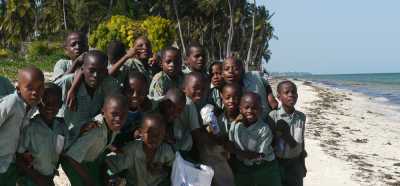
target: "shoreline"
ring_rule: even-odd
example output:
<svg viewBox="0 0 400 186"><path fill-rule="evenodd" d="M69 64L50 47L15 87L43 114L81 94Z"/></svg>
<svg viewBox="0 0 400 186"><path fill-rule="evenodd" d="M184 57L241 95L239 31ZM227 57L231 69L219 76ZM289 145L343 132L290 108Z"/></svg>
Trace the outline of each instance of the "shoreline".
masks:
<svg viewBox="0 0 400 186"><path fill-rule="evenodd" d="M298 87L299 98L296 108L305 113L307 117L305 137L305 141L306 149L309 155L306 161L308 172L307 176L304 180L304 185L400 185L400 157L398 154L400 151L400 110L395 106L374 100L374 98L361 93L330 87L317 82L298 79L291 79ZM273 79L271 86L276 87L277 82L282 79Z"/></svg>

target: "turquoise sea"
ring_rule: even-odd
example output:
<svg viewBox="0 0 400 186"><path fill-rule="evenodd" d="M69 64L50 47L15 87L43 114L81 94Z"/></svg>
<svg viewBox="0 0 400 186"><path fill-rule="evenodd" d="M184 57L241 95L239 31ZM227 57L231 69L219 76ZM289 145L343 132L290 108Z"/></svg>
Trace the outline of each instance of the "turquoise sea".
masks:
<svg viewBox="0 0 400 186"><path fill-rule="evenodd" d="M388 102L392 104L400 105L400 73L373 73L369 74L349 74L327 75L308 75L299 77L299 78L317 82L325 84L329 86L338 88L352 90L350 91L360 92L370 96L374 97L378 100Z"/></svg>

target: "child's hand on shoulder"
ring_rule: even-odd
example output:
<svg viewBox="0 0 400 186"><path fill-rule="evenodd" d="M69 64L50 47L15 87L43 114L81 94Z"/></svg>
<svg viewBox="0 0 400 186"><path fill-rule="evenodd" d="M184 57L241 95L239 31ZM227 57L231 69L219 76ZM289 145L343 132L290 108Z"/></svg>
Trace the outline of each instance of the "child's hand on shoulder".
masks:
<svg viewBox="0 0 400 186"><path fill-rule="evenodd" d="M84 56L85 56L87 52L85 52L83 53L76 58L73 62L74 63L79 66L81 66L83 63Z"/></svg>
<svg viewBox="0 0 400 186"><path fill-rule="evenodd" d="M86 123L81 127L80 131L80 135L81 135L91 130L99 127L99 124L95 121L91 121Z"/></svg>
<svg viewBox="0 0 400 186"><path fill-rule="evenodd" d="M278 120L276 124L277 125L276 128L276 134L278 137L285 136L289 134L290 136L290 128L286 121L285 121L281 119L282 120Z"/></svg>

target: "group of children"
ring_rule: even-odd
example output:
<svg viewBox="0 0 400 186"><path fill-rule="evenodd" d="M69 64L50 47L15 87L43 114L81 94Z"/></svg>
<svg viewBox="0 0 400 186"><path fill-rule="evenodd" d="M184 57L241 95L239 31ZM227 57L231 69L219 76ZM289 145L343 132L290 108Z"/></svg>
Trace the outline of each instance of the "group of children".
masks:
<svg viewBox="0 0 400 186"><path fill-rule="evenodd" d="M214 62L207 67L204 49L199 45L190 45L183 65L179 49L167 46L159 55L152 55L150 41L145 37L137 37L133 48L126 50L121 42L115 41L110 43L106 53L96 50L88 50L87 39L83 33L73 32L68 34L64 43L65 54L70 59L63 59L57 62L54 69L52 82L45 82L44 75L38 68L31 66L19 70L15 88L6 78L0 77L0 186L31 185L54 185L53 179L59 166L64 170L72 186L120 185L124 181L126 185L141 186L171 185L171 168L177 151L187 161L206 164L214 169L213 186L260 186L301 186L306 173L305 162L304 135L305 115L295 109L297 98L297 87L292 81L283 81L279 83L277 90L278 103L268 82L257 72L245 72L241 61L234 57L228 57L222 62ZM203 119L202 109L211 105L217 122L218 131Z"/></svg>

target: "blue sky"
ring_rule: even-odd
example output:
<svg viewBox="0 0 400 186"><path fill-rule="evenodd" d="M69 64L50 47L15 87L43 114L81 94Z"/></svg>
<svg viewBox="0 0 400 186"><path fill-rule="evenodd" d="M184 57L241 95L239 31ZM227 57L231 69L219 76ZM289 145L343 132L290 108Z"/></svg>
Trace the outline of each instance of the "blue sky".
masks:
<svg viewBox="0 0 400 186"><path fill-rule="evenodd" d="M275 28L275 33L280 39L269 42L272 52L272 57L268 65L270 71L280 72L297 71L323 74L368 73L400 72L400 0L258 0L257 4L266 6L268 10L275 13L272 19L272 23Z"/></svg>

